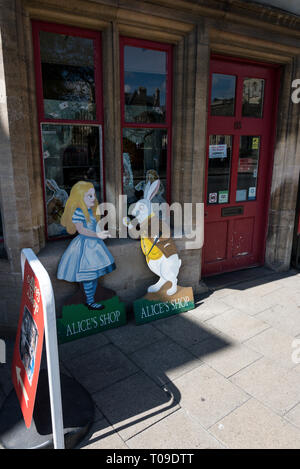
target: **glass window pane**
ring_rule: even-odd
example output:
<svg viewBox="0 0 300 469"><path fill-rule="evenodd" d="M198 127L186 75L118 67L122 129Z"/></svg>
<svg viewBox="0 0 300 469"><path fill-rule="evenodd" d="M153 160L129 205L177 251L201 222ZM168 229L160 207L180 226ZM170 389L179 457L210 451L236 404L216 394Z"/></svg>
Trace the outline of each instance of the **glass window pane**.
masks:
<svg viewBox="0 0 300 469"><path fill-rule="evenodd" d="M123 193L127 195L129 205L143 197L143 193L145 186L148 181L152 182L159 178L161 182L159 193L154 197L153 202L158 203L166 202L166 187L167 165L167 130L163 129L133 129L125 128L123 131Z"/></svg>
<svg viewBox="0 0 300 469"><path fill-rule="evenodd" d="M94 71L94 41L90 39L40 31L40 48L42 67L43 93L44 101L44 117L50 119L96 120L95 82Z"/></svg>
<svg viewBox="0 0 300 469"><path fill-rule="evenodd" d="M211 106L211 116L235 116L235 104L236 82L236 77L231 75L217 74L213 74L212 79Z"/></svg>
<svg viewBox="0 0 300 469"><path fill-rule="evenodd" d="M167 53L163 51L159 51L129 46L124 46L124 83L125 105L125 121L137 123L164 123L166 120L166 89L167 67Z"/></svg>
<svg viewBox="0 0 300 469"><path fill-rule="evenodd" d="M258 170L260 147L260 136L242 136L240 142L238 174L237 185L236 202L256 200L256 194Z"/></svg>
<svg viewBox="0 0 300 469"><path fill-rule="evenodd" d="M0 211L0 242L4 241L3 240L3 227L2 223L1 208Z"/></svg>
<svg viewBox="0 0 300 469"><path fill-rule="evenodd" d="M65 125L42 124L42 145L45 173L45 191L48 227L48 236L58 236L67 234L65 230L60 224L60 219L62 215L67 198L73 185L77 182L81 180L92 182L95 188L98 201L102 200L100 183L102 154L102 130L100 126Z"/></svg>
<svg viewBox="0 0 300 469"><path fill-rule="evenodd" d="M244 79L243 92L243 100L242 113L243 117L252 117L261 118L263 112L264 92L265 80L263 79L249 78Z"/></svg>
<svg viewBox="0 0 300 469"><path fill-rule="evenodd" d="M209 139L208 180L207 204L220 204L229 203L230 174L232 151L232 136L224 135L211 135Z"/></svg>

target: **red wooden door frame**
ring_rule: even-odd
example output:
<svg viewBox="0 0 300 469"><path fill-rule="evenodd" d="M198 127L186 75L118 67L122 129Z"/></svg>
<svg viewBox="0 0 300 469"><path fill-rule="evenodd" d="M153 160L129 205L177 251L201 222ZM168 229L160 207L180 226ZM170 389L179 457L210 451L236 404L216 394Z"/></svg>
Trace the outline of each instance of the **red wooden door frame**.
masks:
<svg viewBox="0 0 300 469"><path fill-rule="evenodd" d="M260 265L264 263L268 218L267 213L269 204L272 172L274 147L276 128L276 120L280 75L280 67L276 65L265 64L216 55L212 55L211 60L209 94L209 108L207 128L207 145L205 191L205 224L207 228L209 223L227 220L221 217L221 208L228 206L244 206L244 214L241 218L250 220L251 216L255 220L253 231L253 254L233 260L230 251L230 243L233 238L233 231L234 221L239 217L229 217L228 224L226 256L227 261L206 263L205 240L203 249L202 264L203 277L227 271L236 270L253 265ZM229 196L228 204L209 205L207 198L207 188L209 140L209 135L229 135L233 136ZM237 175L239 152L239 139L243 135L261 136L256 201L236 202ZM233 75L237 76L235 110L234 117L210 116L211 102L212 80L212 73L219 73L227 75ZM265 86L263 118L254 118L242 117L242 106L243 80L243 78L265 78ZM241 129L236 129L234 125L236 121L243 123Z"/></svg>

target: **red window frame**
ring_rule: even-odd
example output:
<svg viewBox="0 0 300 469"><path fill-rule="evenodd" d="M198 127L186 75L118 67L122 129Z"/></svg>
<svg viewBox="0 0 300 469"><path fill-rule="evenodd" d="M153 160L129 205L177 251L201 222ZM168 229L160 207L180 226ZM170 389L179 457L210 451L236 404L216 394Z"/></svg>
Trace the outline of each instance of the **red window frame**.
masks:
<svg viewBox="0 0 300 469"><path fill-rule="evenodd" d="M101 126L102 134L102 161L99 162L102 173L100 177L102 176L102 192L104 202L106 198L105 183L104 148L104 132L103 123L104 119L103 108L103 92L102 69L102 57L101 32L71 26L45 22L43 21L32 20L32 31L35 72L37 108L39 131L40 156L41 162L43 191L44 213L45 230L47 240L61 239L68 236L49 237L47 228L47 214L45 192L45 171L42 150L41 125L43 123L57 124L90 125ZM50 119L44 117L44 107L43 86L39 34L40 31L79 37L90 39L94 40L94 66L95 88L96 114L95 120Z"/></svg>
<svg viewBox="0 0 300 469"><path fill-rule="evenodd" d="M171 195L171 164L172 130L172 83L173 61L173 45L161 43L140 39L120 36L120 75L121 119L121 156L123 153L123 129L125 128L148 129L146 128L166 129L168 141L167 146L167 152L166 185L166 200L170 205ZM166 74L166 123L137 123L127 122L125 119L125 104L124 81L124 46L130 46L166 52L167 59ZM122 194L123 192L123 164L121 165L122 171Z"/></svg>

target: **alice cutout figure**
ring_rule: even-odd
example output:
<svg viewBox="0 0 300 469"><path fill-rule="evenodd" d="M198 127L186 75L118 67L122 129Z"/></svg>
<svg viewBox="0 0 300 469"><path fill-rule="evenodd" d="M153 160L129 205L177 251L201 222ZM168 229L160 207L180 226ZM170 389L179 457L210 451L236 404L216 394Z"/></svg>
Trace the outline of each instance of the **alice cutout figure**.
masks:
<svg viewBox="0 0 300 469"><path fill-rule="evenodd" d="M95 191L93 184L85 181L78 181L72 188L61 219L61 223L66 229L69 234L80 233L71 242L61 258L58 268L57 278L71 282L82 282L86 298L86 306L91 310L99 310L104 308L103 304L95 302L94 298L98 283L98 278L112 271L116 268L113 257L105 245L103 239L110 237L109 231L97 231L97 224L100 218L96 213L98 202L96 198Z"/></svg>

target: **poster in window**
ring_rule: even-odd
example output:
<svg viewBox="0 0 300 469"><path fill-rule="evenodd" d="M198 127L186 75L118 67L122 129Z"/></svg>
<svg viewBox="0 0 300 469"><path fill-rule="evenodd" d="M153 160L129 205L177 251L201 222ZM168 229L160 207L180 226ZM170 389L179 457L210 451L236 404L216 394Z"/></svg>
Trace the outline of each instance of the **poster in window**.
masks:
<svg viewBox="0 0 300 469"><path fill-rule="evenodd" d="M225 191L219 191L219 203L221 204L228 203L228 192L227 190Z"/></svg>
<svg viewBox="0 0 300 469"><path fill-rule="evenodd" d="M227 156L227 144L221 144L219 145L210 145L209 148L209 157L210 159L221 158L226 158Z"/></svg>
<svg viewBox="0 0 300 469"><path fill-rule="evenodd" d="M209 204L213 204L217 203L218 199L218 193L216 192L212 193L210 193L209 196Z"/></svg>

